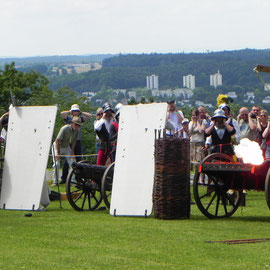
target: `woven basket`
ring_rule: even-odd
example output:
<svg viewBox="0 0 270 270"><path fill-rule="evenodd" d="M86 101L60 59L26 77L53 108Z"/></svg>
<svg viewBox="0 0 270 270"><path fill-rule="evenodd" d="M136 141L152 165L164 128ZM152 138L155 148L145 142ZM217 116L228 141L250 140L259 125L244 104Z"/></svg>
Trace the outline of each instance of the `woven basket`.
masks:
<svg viewBox="0 0 270 270"><path fill-rule="evenodd" d="M164 138L157 138L155 141L155 173L153 195L153 205L155 217L161 219L181 219L190 217L190 160L189 156L190 154L189 139L181 139L173 137L169 137L164 136Z"/></svg>

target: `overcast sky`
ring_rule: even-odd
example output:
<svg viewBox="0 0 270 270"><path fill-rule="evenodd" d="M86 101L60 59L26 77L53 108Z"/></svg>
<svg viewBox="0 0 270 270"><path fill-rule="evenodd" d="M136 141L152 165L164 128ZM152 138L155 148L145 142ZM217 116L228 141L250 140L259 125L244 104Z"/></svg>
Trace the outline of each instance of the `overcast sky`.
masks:
<svg viewBox="0 0 270 270"><path fill-rule="evenodd" d="M187 52L198 52L230 50L249 48L263 49L270 48L270 25L269 21L270 5L270 0L0 0L0 56L19 56L68 55L116 53Z"/></svg>

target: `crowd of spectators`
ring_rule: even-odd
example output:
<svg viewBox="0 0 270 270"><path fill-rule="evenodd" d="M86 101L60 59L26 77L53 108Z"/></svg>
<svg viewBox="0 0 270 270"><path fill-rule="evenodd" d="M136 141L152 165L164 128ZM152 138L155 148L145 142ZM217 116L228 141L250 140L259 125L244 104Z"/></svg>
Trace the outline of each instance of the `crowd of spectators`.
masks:
<svg viewBox="0 0 270 270"><path fill-rule="evenodd" d="M180 118L176 119L178 122L174 127L173 132L182 138L190 138L190 159L192 163L197 164L202 161L203 158L212 153L225 153L235 158L235 155L233 145L239 144L241 139L247 138L251 141L256 141L262 149L265 158L270 158L270 124L267 111L257 106L253 106L250 111L245 107L241 107L237 116L235 118L228 104L222 103L224 104L219 105L212 116L209 115L205 107L200 107L192 111L192 115L190 121L184 117L183 113L174 106L174 111L182 117L183 119L180 124ZM170 122L170 107L172 102L171 100L168 104L167 122ZM167 124L165 128L173 128L173 126ZM188 123L188 129L181 126Z"/></svg>

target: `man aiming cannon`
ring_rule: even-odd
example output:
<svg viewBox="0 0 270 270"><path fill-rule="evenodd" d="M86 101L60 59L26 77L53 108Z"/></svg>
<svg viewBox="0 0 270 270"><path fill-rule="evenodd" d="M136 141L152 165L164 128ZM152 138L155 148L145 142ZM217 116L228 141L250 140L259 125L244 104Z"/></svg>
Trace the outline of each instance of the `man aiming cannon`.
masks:
<svg viewBox="0 0 270 270"><path fill-rule="evenodd" d="M53 154L54 164L53 181L53 185L57 185L58 183L58 177L60 166L60 159L62 154L64 158L65 158L70 168L74 158L71 156L74 155L74 151L78 134L79 129L81 125L81 121L80 117L76 116L74 116L71 122L71 123L66 125L61 128L53 145L53 150L54 156ZM71 148L70 146L71 143Z"/></svg>

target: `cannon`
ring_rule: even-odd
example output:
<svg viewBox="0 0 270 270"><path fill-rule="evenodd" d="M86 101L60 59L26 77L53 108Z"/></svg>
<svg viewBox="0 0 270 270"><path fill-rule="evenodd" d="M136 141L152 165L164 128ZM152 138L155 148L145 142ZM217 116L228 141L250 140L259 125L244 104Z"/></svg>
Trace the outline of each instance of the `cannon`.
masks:
<svg viewBox="0 0 270 270"><path fill-rule="evenodd" d="M216 153L208 156L201 162L195 174L193 182L193 188L194 198L199 209L207 218L220 218L229 217L234 214L240 204L244 190L250 190L265 191L266 201L270 210L270 169L269 171L270 164L270 160L265 160L263 164L259 165L246 164L238 162L234 162L230 156L222 153Z"/></svg>
<svg viewBox="0 0 270 270"><path fill-rule="evenodd" d="M100 205L103 199L105 204L108 209L110 208L110 202L113 179L114 167L114 163L110 164L108 167L106 166L93 165L93 164L86 162L73 162L72 167L72 171L69 173L66 184L66 192L67 198L70 204L75 210L80 211L87 210L89 211L94 210Z"/></svg>

